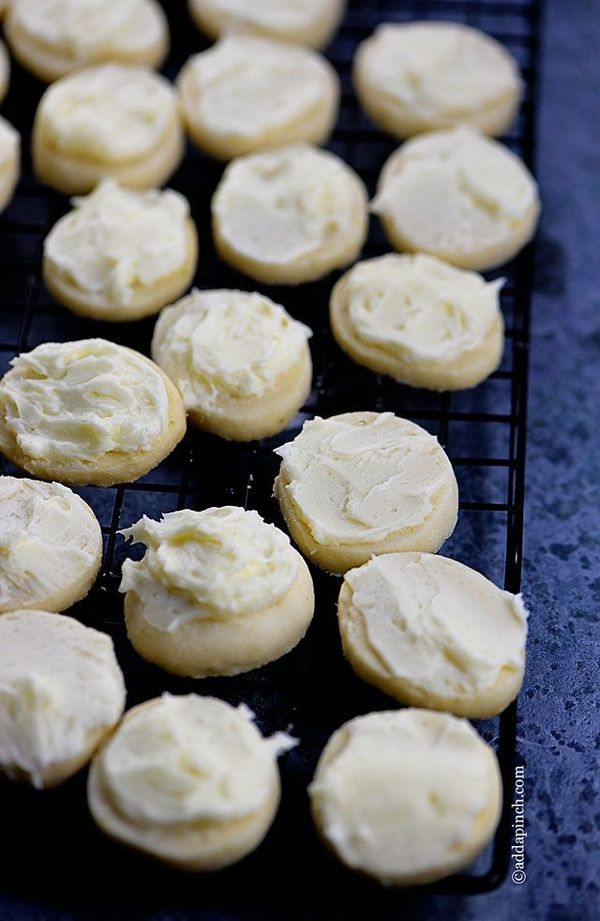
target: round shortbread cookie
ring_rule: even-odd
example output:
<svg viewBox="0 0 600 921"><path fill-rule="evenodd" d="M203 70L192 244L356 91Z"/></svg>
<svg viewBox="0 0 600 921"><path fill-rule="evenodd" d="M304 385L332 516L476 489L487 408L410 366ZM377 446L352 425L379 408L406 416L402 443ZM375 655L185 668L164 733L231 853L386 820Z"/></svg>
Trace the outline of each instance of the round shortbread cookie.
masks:
<svg viewBox="0 0 600 921"><path fill-rule="evenodd" d="M227 160L259 150L296 142L326 143L331 133L337 116L340 92L339 80L335 71L325 58L314 51L250 35L229 34L209 49L190 58L181 72L178 81L186 125L191 138L200 148L218 159Z"/></svg>
<svg viewBox="0 0 600 921"><path fill-rule="evenodd" d="M179 165L184 152L184 134L176 92L164 78L148 69L109 63L79 70L62 78L48 88L42 97L35 115L32 140L33 165L39 180L66 194L87 194L104 178L113 178L130 187L147 188L163 185Z"/></svg>
<svg viewBox="0 0 600 921"><path fill-rule="evenodd" d="M186 426L185 408L176 388L158 366L137 351L97 338L64 343L46 343L13 359L9 370L0 381L0 449L14 464L43 479L54 479L76 484L110 485L132 481L147 473L169 454L184 435Z"/></svg>
<svg viewBox="0 0 600 921"><path fill-rule="evenodd" d="M234 675L263 665L289 652L303 637L314 614L313 582L303 558L292 547L286 534L264 521L256 512L230 506L199 511L185 510L168 513L158 522L145 517L121 534L147 546L141 561L125 560L120 591L125 592L125 617L129 639L141 656L169 671L185 676Z"/></svg>
<svg viewBox="0 0 600 921"><path fill-rule="evenodd" d="M221 289L208 291L196 291L162 312L156 324L152 344L152 357L178 388L192 422L197 426L227 439L250 440L270 436L282 431L307 399L311 386L312 366L308 341L312 330L291 317L283 308L261 294Z"/></svg>
<svg viewBox="0 0 600 921"><path fill-rule="evenodd" d="M389 254L355 264L335 285L330 299L330 316L333 333L340 347L357 363L409 385L437 390L456 390L475 386L495 371L501 360L504 341L504 325L499 303L499 292L504 280L487 281L478 274L458 269L433 257L422 254L410 255Z"/></svg>
<svg viewBox="0 0 600 921"><path fill-rule="evenodd" d="M212 38L218 38L225 32L233 31L255 34L286 42L290 42L317 48L323 47L330 41L338 27L345 10L346 0L259 0L189 0L190 13L199 28Z"/></svg>
<svg viewBox="0 0 600 921"><path fill-rule="evenodd" d="M18 133L5 119L0 116L0 212L7 206L12 198L20 173L20 138Z"/></svg>
<svg viewBox="0 0 600 921"><path fill-rule="evenodd" d="M212 200L213 233L216 247L222 258L241 271L266 284L297 284L319 279L334 269L342 267L356 259L365 240L368 224L366 190L360 178L334 154L303 144L299 144L238 158L227 167Z"/></svg>
<svg viewBox="0 0 600 921"><path fill-rule="evenodd" d="M38 788L51 787L67 779L87 763L97 746L112 730L122 715L125 702L125 689L122 674L115 656L112 641L108 635L83 625L72 617L36 610L18 610L0 616L0 772L13 779L27 782Z"/></svg>
<svg viewBox="0 0 600 921"><path fill-rule="evenodd" d="M160 5L156 0L19 0L11 5L5 24L6 37L12 52L20 63L43 81L50 82L82 67L112 61L130 65L160 66L168 51L169 43L167 21Z"/></svg>
<svg viewBox="0 0 600 921"><path fill-rule="evenodd" d="M473 569L451 559L426 553L401 553L379 556L345 574L338 602L338 619L344 652L358 676L405 704L446 711L472 718L488 718L502 712L520 691L524 675L527 616L521 597L502 590Z"/></svg>
<svg viewBox="0 0 600 921"><path fill-rule="evenodd" d="M456 524L458 507L458 487L450 461L436 439L418 425L389 413L353 412L322 419L317 418L305 423L301 432L293 441L275 449L282 461L274 486L274 492L293 539L310 560L329 572L342 573L365 562L377 554L415 550L436 551L451 534Z"/></svg>
<svg viewBox="0 0 600 921"><path fill-rule="evenodd" d="M10 75L10 67L9 58L4 43L0 40L0 102L3 100L8 90Z"/></svg>
<svg viewBox="0 0 600 921"><path fill-rule="evenodd" d="M453 130L434 132L413 138L392 154L382 171L372 210L380 216L386 234L395 248L412 252L423 251L466 269L487 270L502 264L515 256L534 236L540 210L537 185L522 161L504 146L465 126Z"/></svg>
<svg viewBox="0 0 600 921"><path fill-rule="evenodd" d="M93 818L106 834L125 844L183 870L212 871L238 861L261 844L273 820L280 800L280 782L276 758L296 743L282 732L265 739L253 723L251 712L243 704L237 708L214 698L194 695L174 696L166 694L129 710L120 726L92 763L88 781L88 801Z"/></svg>
<svg viewBox="0 0 600 921"><path fill-rule="evenodd" d="M55 612L64 610L85 596L96 579L102 557L102 535L99 523L87 503L67 487L57 483L47 483L1 475L0 480L0 613L25 608L34 608Z"/></svg>
<svg viewBox="0 0 600 921"><path fill-rule="evenodd" d="M496 755L466 720L425 710L411 709L372 713L352 719L333 734L322 753L309 791L314 822L324 841L344 864L389 886L406 886L423 884L449 876L471 863L492 838L501 816L502 782Z"/></svg>
<svg viewBox="0 0 600 921"><path fill-rule="evenodd" d="M119 186L114 180L106 179L87 197L73 200L73 210L57 222L44 242L43 274L46 285L57 300L76 313L100 320L129 321L153 314L182 294L189 286L196 270L198 245L196 228L190 216L189 204L183 196L172 190L136 191Z"/></svg>
<svg viewBox="0 0 600 921"><path fill-rule="evenodd" d="M354 62L354 83L361 105L376 124L399 140L427 131L467 124L489 135L502 135L514 121L522 95L522 82L516 61L503 45L485 33L460 23L442 22L384 23L359 46Z"/></svg>

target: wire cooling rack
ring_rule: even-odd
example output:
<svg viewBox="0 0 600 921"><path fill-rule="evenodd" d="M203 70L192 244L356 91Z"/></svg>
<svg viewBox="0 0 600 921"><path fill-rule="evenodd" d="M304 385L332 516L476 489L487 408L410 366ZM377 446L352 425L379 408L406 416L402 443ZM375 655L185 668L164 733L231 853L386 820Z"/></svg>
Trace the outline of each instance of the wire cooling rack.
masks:
<svg viewBox="0 0 600 921"><path fill-rule="evenodd" d="M35 895L43 906L78 908L86 918L134 918L151 906L210 912L253 907L257 918L292 916L294 906L273 901L275 892L293 893L294 904L312 904L303 917L318 917L318 900L326 896L340 907L348 899L355 912L379 903L400 909L405 895L383 891L343 870L318 844L309 816L306 788L326 739L345 719L395 704L354 676L342 657L334 612L339 579L314 571L317 600L316 617L304 641L281 661L236 678L195 681L174 678L143 662L128 645L123 624L121 596L117 592L122 558L137 554L116 532L146 514L153 516L184 507L235 504L257 509L266 519L283 526L271 489L278 464L272 448L294 437L306 418L357 409L390 410L416 421L438 436L454 463L461 494L459 525L442 551L478 569L512 592L519 591L522 559L529 314L532 279L532 246L500 273L507 278L501 298L507 330L502 367L474 391L440 395L407 388L353 364L335 345L328 326L328 299L334 278L295 289L260 288L313 328L314 390L289 429L275 438L248 444L232 444L193 431L165 462L133 485L79 490L100 518L105 542L104 563L97 587L73 612L84 622L111 633L127 680L129 706L166 691L210 693L233 702L246 701L265 733L288 728L301 742L282 762L283 805L264 845L242 863L211 877L189 878L155 867L105 841L93 826L86 810L83 775L43 795L12 786L0 789L0 899ZM15 64L11 90L1 111L22 133L25 164L16 197L0 220L0 372L15 354L41 343L100 335L148 352L154 320L124 325L108 325L76 318L55 304L39 279L43 237L67 208L65 201L39 185L32 176L28 152L31 122L42 87ZM504 141L531 166L534 155L535 89L541 0L361 0L352 3L328 54L342 78L343 96L339 123L330 146L360 173L372 193L382 164L395 145L362 116L350 86L351 59L356 46L380 21L425 18L465 22L495 35L518 58L527 88L515 128ZM469 871L438 885L435 890L466 894L492 890L506 877L510 848L510 799L516 736L516 708L513 704L498 720L477 722L477 729L497 748L505 787L505 808L495 840ZM252 290L252 283L220 262L210 242L209 201L223 168L192 149L170 184L189 198L200 235L199 287L225 286ZM164 72L173 79L189 54L206 47L180 0L164 5L171 22L173 49ZM375 220L363 255L378 255L389 249ZM17 473L6 461L2 473Z"/></svg>

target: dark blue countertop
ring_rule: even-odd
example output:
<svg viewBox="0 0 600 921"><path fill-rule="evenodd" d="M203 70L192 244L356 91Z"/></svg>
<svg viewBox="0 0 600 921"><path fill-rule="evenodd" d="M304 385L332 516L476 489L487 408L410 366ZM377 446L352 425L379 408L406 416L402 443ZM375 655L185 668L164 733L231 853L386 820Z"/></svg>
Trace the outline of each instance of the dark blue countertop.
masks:
<svg viewBox="0 0 600 921"><path fill-rule="evenodd" d="M426 921L514 921L596 921L600 916L600 721L598 612L600 603L600 291L598 254L600 151L600 0L547 0L542 43L542 78L538 128L537 169L545 209L539 238L532 334L528 440L525 552L523 591L531 611L528 669L519 707L518 762L524 764L527 835L525 862L526 880L519 886L509 878L495 893L465 898L425 895L403 896L392 914L373 912L373 921L416 918ZM357 918L349 905L314 905L300 910L301 892L284 894L280 909L269 919L332 921ZM85 921L82 914L2 899L0 921ZM234 914L206 911L191 915L161 909L143 918L149 921L269 921L250 907ZM142 916L133 908L126 921L141 921ZM98 912L97 921L121 921Z"/></svg>

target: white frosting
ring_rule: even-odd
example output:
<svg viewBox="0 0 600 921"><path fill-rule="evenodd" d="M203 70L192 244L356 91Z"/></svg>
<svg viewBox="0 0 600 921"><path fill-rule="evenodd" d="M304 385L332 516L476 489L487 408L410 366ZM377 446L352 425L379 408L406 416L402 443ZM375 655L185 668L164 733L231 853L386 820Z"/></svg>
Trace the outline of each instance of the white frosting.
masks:
<svg viewBox="0 0 600 921"><path fill-rule="evenodd" d="M12 28L21 30L32 40L54 53L58 52L71 59L74 66L98 60L123 46L143 46L162 41L162 23L147 0L18 0L12 7L10 15Z"/></svg>
<svg viewBox="0 0 600 921"><path fill-rule="evenodd" d="M213 199L213 214L219 223L219 233L238 253L251 259L272 264L285 264L293 260L305 259L331 246L333 242L349 233L355 220L357 199L363 193L358 178L338 157L326 151L300 144L238 158L228 167Z"/></svg>
<svg viewBox="0 0 600 921"><path fill-rule="evenodd" d="M260 395L271 390L279 378L300 361L306 349L306 342L312 333L308 327L292 318L283 308L261 294L221 289L209 291L194 291L175 305L162 312L156 327L153 342L153 355L158 363L178 387L187 409L212 408L220 396L239 399Z"/></svg>
<svg viewBox="0 0 600 921"><path fill-rule="evenodd" d="M388 254L384 256L359 263L349 272L344 296L348 320L353 334L359 341L410 361L447 361L456 359L482 345L488 333L499 316L499 292L504 279L488 282L479 274L457 269L435 258L423 254L413 255Z"/></svg>
<svg viewBox="0 0 600 921"><path fill-rule="evenodd" d="M521 82L516 63L500 44L482 32L457 23L417 22L405 24L386 24L379 26L372 38L368 40L363 63L365 79L373 90L386 95L409 117L413 116L427 123L451 125L469 117L473 112L495 106L518 93Z"/></svg>
<svg viewBox="0 0 600 921"><path fill-rule="evenodd" d="M494 754L467 721L445 714L413 709L374 713L352 720L335 733L324 752L309 793L319 812L323 834L346 864L375 876L385 883L435 870L455 861L482 833L477 827L478 821L498 796L499 777Z"/></svg>
<svg viewBox="0 0 600 921"><path fill-rule="evenodd" d="M284 33L310 27L329 12L328 7L336 0L259 0L194 0L199 7L212 11L220 17L229 28L250 29L264 29L270 31L280 31Z"/></svg>
<svg viewBox="0 0 600 921"><path fill-rule="evenodd" d="M113 451L129 453L149 449L162 434L168 421L168 399L163 378L158 368L137 353L111 342L97 338L64 343L45 343L11 361L11 369L0 382L0 405L4 413L6 426L23 452L29 457L61 462L67 456L98 457Z"/></svg>
<svg viewBox="0 0 600 921"><path fill-rule="evenodd" d="M102 547L102 538L99 524L92 511L82 499L65 486L57 483L46 483L2 475L0 479L0 611L34 607L79 581L82 575L97 566Z"/></svg>
<svg viewBox="0 0 600 921"><path fill-rule="evenodd" d="M309 50L249 35L233 34L226 36L208 50L193 57L186 66L184 97L190 119L212 133L227 137L255 138L312 115L321 106L323 95L329 92L332 79L329 66L320 56Z"/></svg>
<svg viewBox="0 0 600 921"><path fill-rule="evenodd" d="M347 613L340 613L348 640L352 646L352 622L360 623L364 640L355 652L385 678L402 678L434 695L476 694L494 687L503 670L522 671L524 666L527 614L520 596L501 590L477 572L453 560L426 553L384 554L347 573L344 579L352 591Z"/></svg>
<svg viewBox="0 0 600 921"><path fill-rule="evenodd" d="M293 505L317 542L327 544L350 545L385 539L389 536L422 525L432 513L437 496L455 479L449 460L435 438L416 424L387 412L376 414L369 422L358 422L358 413L306 421L300 434L291 442L275 450L282 460L279 476Z"/></svg>
<svg viewBox="0 0 600 921"><path fill-rule="evenodd" d="M13 166L19 154L20 138L18 133L4 118L0 116L0 172L6 170Z"/></svg>
<svg viewBox="0 0 600 921"><path fill-rule="evenodd" d="M415 249L436 250L441 254L448 248L458 252L502 244L530 220L532 211L538 208L537 186L522 162L506 148L469 128L461 127L447 131L432 132L413 139L401 147L390 159L384 168L378 193L373 203L374 212L388 217Z"/></svg>
<svg viewBox="0 0 600 921"><path fill-rule="evenodd" d="M91 735L113 726L120 718L125 700L123 677L116 660L111 639L105 634L84 626L72 617L36 611L18 611L0 616L0 769L12 776L26 775L37 788L42 787L44 774L53 765L75 758L87 749Z"/></svg>
<svg viewBox="0 0 600 921"><path fill-rule="evenodd" d="M43 128L45 141L57 152L70 156L120 163L147 155L159 146L173 123L178 119L177 102L174 89L162 76L142 67L130 67L111 63L83 69L64 77L51 85L42 98L37 115Z"/></svg>
<svg viewBox="0 0 600 921"><path fill-rule="evenodd" d="M195 696L164 696L130 712L102 752L97 763L104 792L127 821L141 825L171 826L183 823L223 823L239 820L254 814L267 804L277 781L276 756L296 743L281 733L265 740L252 722L252 713L243 705L237 708L215 698Z"/></svg>
<svg viewBox="0 0 600 921"><path fill-rule="evenodd" d="M265 523L258 513L231 506L200 511L184 510L168 513L158 523L145 516L132 527L121 532L126 537L146 545L146 553L141 561L125 560L120 591L137 593L143 603L144 617L158 629L170 632L190 620L228 618L260 612L278 603L294 584L298 571L298 556L291 546L288 537L273 525Z"/></svg>
<svg viewBox="0 0 600 921"><path fill-rule="evenodd" d="M44 256L49 268L83 291L103 298L109 305L123 306L130 304L139 290L150 288L156 283L181 269L185 264L188 254L188 233L189 205L183 196L171 190L133 191L120 186L115 181L107 179L100 183L92 193L86 197L73 199L74 210L58 221L46 239L44 246Z"/></svg>

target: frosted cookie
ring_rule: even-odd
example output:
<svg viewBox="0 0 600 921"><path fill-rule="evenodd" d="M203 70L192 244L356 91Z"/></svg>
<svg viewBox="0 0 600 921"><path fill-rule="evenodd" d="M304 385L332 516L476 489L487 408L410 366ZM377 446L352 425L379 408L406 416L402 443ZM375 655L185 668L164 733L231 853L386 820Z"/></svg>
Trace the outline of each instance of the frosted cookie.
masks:
<svg viewBox="0 0 600 921"><path fill-rule="evenodd" d="M399 553L380 556L346 573L338 600L338 619L344 652L358 676L405 704L447 711L471 718L489 718L503 711L519 692L524 676L527 615L520 596L503 591L476 571L451 559L425 553Z"/></svg>
<svg viewBox="0 0 600 921"><path fill-rule="evenodd" d="M266 437L281 432L302 406L310 393L312 368L308 339L312 333L308 327L292 318L283 308L261 294L221 289L206 291L196 290L176 304L163 310L156 324L152 344L152 357L179 389L192 422L199 427L228 439L248 440Z"/></svg>
<svg viewBox="0 0 600 921"><path fill-rule="evenodd" d="M371 36L360 44L354 60L354 84L361 104L376 125L400 140L422 132L467 124L489 135L501 135L510 127L516 115L522 94L522 82L516 60L499 42L479 30L459 23L443 22L412 22L408 23L386 23L379 26Z"/></svg>
<svg viewBox="0 0 600 921"><path fill-rule="evenodd" d="M317 48L326 45L330 41L338 27L346 6L346 0L268 0L189 0L190 14L200 29L213 38L218 38L225 32L230 31L256 34L279 40Z"/></svg>
<svg viewBox="0 0 600 921"><path fill-rule="evenodd" d="M320 144L328 141L337 115L340 92L339 80L334 69L325 58L313 51L250 35L230 34L209 49L189 59L178 79L186 125L192 139L200 148L218 159L227 160L262 149L302 141Z"/></svg>
<svg viewBox="0 0 600 921"><path fill-rule="evenodd" d="M78 68L109 61L115 61L125 64L158 67L166 56L169 43L167 24L160 4L154 0L19 0L12 4L6 20L5 31L11 50L19 62L41 80L51 82Z"/></svg>
<svg viewBox="0 0 600 921"><path fill-rule="evenodd" d="M214 698L194 695L174 696L166 694L129 710L116 732L93 761L88 780L88 800L92 816L104 832L117 840L180 869L195 871L213 871L242 859L262 842L275 816L280 798L280 782L276 758L296 743L282 732L264 739L252 721L252 713L243 705L237 708Z"/></svg>
<svg viewBox="0 0 600 921"><path fill-rule="evenodd" d="M99 524L92 510L84 500L63 485L5 476L0 476L0 613L25 608L36 608L48 611L62 611L86 596L95 580L100 566L102 554L102 536Z"/></svg>
<svg viewBox="0 0 600 921"><path fill-rule="evenodd" d="M357 363L409 385L437 390L456 390L476 386L497 368L501 360L504 341L504 325L499 303L499 293L503 279L487 282L478 274L461 270L430 256L390 254L355 264L335 285L330 302L330 316L333 333L340 347Z"/></svg>
<svg viewBox="0 0 600 921"><path fill-rule="evenodd" d="M471 863L492 838L501 814L502 784L496 755L466 720L425 710L410 709L373 713L350 720L332 735L322 754L309 790L314 821L321 837L343 863L392 887L423 884L449 876Z"/></svg>
<svg viewBox="0 0 600 921"><path fill-rule="evenodd" d="M307 566L284 533L261 518L257 512L230 506L199 511L184 510L166 514L158 523L145 516L122 534L147 548L141 561L125 560L120 591L125 593L125 616L128 635L139 655L167 670L184 676L233 675L261 666L289 652L302 639L313 616L314 600L312 581Z"/></svg>
<svg viewBox="0 0 600 921"><path fill-rule="evenodd" d="M241 271L266 284L297 284L321 278L333 269L343 267L357 258L366 237L368 220L365 188L358 176L335 155L308 145L299 144L238 158L227 167L212 200L213 233L216 247L223 259Z"/></svg>
<svg viewBox="0 0 600 921"><path fill-rule="evenodd" d="M530 240L535 232L540 210L537 185L521 160L500 144L466 127L434 132L409 140L389 158L381 174L372 210L381 217L385 232L396 249L426 252L466 269L485 270L498 266L515 256Z"/></svg>
<svg viewBox="0 0 600 921"><path fill-rule="evenodd" d="M151 360L131 349L97 338L63 343L46 343L13 359L9 370L0 381L0 449L14 464L43 479L55 479L77 484L109 485L131 481L147 473L169 454L185 433L186 422L184 406L174 385Z"/></svg>
<svg viewBox="0 0 600 921"><path fill-rule="evenodd" d="M112 730L121 717L125 702L125 689L122 674L115 656L112 641L108 635L83 625L72 617L36 610L18 610L0 616L0 772L12 779L28 782L38 789L61 783L85 765L98 745Z"/></svg>
<svg viewBox="0 0 600 921"><path fill-rule="evenodd" d="M73 200L73 210L57 222L44 242L43 272L45 284L56 299L76 313L99 320L120 321L134 320L155 313L184 292L189 286L196 270L198 245L196 228L190 216L189 204L183 196L172 190L136 191L124 187L107 178L87 197Z"/></svg>
<svg viewBox="0 0 600 921"><path fill-rule="evenodd" d="M10 73L10 67L8 55L4 43L0 41L0 103L4 98L8 89Z"/></svg>
<svg viewBox="0 0 600 921"><path fill-rule="evenodd" d="M317 418L305 423L301 432L293 441L275 449L282 461L274 486L274 492L293 539L310 560L329 572L342 573L365 562L375 554L417 550L436 551L451 534L456 524L458 504L458 488L451 464L437 440L418 425L389 413L353 412L322 419Z"/></svg>
<svg viewBox="0 0 600 921"><path fill-rule="evenodd" d="M0 212L7 206L12 198L20 174L20 140L18 132L0 115Z"/></svg>
<svg viewBox="0 0 600 921"><path fill-rule="evenodd" d="M32 140L33 165L39 180L66 194L84 194L89 192L104 178L113 178L128 186L139 188L159 186L165 183L180 163L184 147L183 129L176 94L172 86L160 75L141 67L130 67L117 64L105 64L80 70L62 78L48 88L42 97L35 115Z"/></svg>

